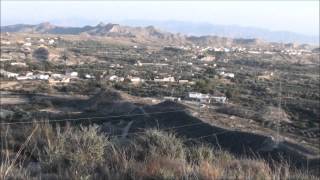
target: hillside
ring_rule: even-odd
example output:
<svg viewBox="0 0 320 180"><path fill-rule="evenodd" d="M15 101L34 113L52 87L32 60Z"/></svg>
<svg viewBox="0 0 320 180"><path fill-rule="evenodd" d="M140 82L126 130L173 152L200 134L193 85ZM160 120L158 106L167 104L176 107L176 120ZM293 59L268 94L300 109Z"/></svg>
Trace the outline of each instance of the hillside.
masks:
<svg viewBox="0 0 320 180"><path fill-rule="evenodd" d="M168 31L173 32L179 32L185 34L196 36L216 36L232 38L260 39L270 42L287 43L291 43L295 42L298 43L319 44L319 36L310 36L292 32L284 31L271 31L267 29L251 27L246 27L234 25L222 25L206 23L201 23L178 21L171 21L137 20L127 20L122 22L122 23L135 26L144 26L149 24L153 24L155 26Z"/></svg>
<svg viewBox="0 0 320 180"><path fill-rule="evenodd" d="M4 26L1 27L1 32L6 32L31 33L48 34L71 35L79 35L96 36L103 37L120 38L124 38L128 40L139 42L155 42L163 44L181 45L185 45L196 44L202 46L207 46L211 45L218 46L226 46L228 47L240 45L243 46L263 46L269 44L259 39L252 39L234 38L236 39L214 36L190 36L174 33L168 32L158 29L153 26L139 27L125 26L117 24L107 23L109 24L100 23L95 26L71 27L67 27L57 26L46 22L41 24L33 25L25 25L23 24Z"/></svg>

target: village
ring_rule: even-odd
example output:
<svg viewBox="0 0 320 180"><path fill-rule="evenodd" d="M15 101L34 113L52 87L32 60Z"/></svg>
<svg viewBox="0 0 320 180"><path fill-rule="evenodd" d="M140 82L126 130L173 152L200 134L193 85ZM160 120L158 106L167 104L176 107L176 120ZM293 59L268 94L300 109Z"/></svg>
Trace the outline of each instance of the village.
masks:
<svg viewBox="0 0 320 180"><path fill-rule="evenodd" d="M313 180L320 180L320 86L319 1L280 2L276 1L255 2L173 1L168 2L91 1L35 1L1 0L0 55L0 180L138 180Z"/></svg>
<svg viewBox="0 0 320 180"><path fill-rule="evenodd" d="M182 104L195 110L201 115L205 112L211 115L221 113L225 116L246 118L262 127L277 128L276 123L265 119L264 114L278 106L280 97L287 104L280 109L290 118L285 122L297 122L295 123L281 123L281 130L287 133L299 134L303 137L303 141L311 142L320 135L314 132L306 133L305 129L319 125L315 114L301 121L301 113L307 111L314 112L320 97L316 87L318 83L317 69L319 52L316 48L312 49L306 45L270 43L259 46L247 44L241 44L226 46L211 46L195 44L177 45L172 44L166 45L115 42L102 38L94 40L79 36L36 34L6 33L1 36L1 66L0 71L2 100L6 105L8 111L13 108L10 104L25 102L36 104L39 102L34 100L44 95L52 97L31 107L24 107L15 114L25 114L24 108L34 108L34 113L38 115L40 106L42 117L52 113L50 109L53 96L93 98L103 88L113 89L117 91L139 99L150 99L150 103L168 101ZM32 100L28 100L27 96L32 96ZM64 113L72 113L68 111L63 110ZM299 103L295 98L300 98Z"/></svg>
<svg viewBox="0 0 320 180"><path fill-rule="evenodd" d="M202 104L209 104L213 102L223 104L228 102L225 88L219 91L209 92L199 88L199 82L204 79L212 79L222 86L234 82L238 75L242 76L244 70L244 66L234 67L235 59L254 57L254 58L276 56L291 56L299 62L300 56L311 57L317 54L316 52L292 45L283 45L280 47L268 46L263 49L254 47L242 47L238 46L232 47L203 47L195 45L189 46L173 46L157 47L157 50L151 50L146 47L137 45L120 47L107 47L100 43L97 43L93 50L81 42L77 44L64 39L60 36L38 37L32 37L24 36L14 39L12 34L6 33L1 39L1 68L0 73L2 78L9 80L22 81L42 81L50 86L61 86L79 81L104 81L122 87L122 90L127 89L139 91L139 88L151 91L158 91L160 87L166 87L156 94L158 98L177 100L186 99L192 99ZM276 79L274 70L269 69L254 74L256 79L260 81ZM39 49L43 51L38 56L35 52ZM312 60L309 61L304 64L313 64ZM120 49L127 49L127 54ZM108 59L111 61L103 61L100 59ZM45 67L47 63L53 67ZM90 68L86 61L90 61Z"/></svg>

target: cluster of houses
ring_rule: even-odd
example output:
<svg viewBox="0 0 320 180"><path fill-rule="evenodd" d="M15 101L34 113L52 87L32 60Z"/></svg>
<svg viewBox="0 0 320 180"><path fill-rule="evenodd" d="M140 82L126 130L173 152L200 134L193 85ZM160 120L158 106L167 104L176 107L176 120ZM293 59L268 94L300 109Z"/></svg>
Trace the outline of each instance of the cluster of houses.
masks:
<svg viewBox="0 0 320 180"><path fill-rule="evenodd" d="M287 50L282 50L281 52L282 54L291 55L299 55L297 56L304 54L310 54L313 52L310 50L306 50L300 49L302 50L289 49L285 49Z"/></svg>
<svg viewBox="0 0 320 180"><path fill-rule="evenodd" d="M311 54L312 52L311 50L295 48L287 48L283 47L281 51L277 50L270 50L259 48L250 48L235 46L230 48L224 47L209 47L211 46L206 47L194 46L193 48L197 50L198 53L202 53L207 51L220 52L228 53L231 52L239 53L258 54L269 54L271 55L276 53L280 53L288 55L296 55ZM211 58L205 57L200 60L202 61L213 61L209 59Z"/></svg>
<svg viewBox="0 0 320 180"><path fill-rule="evenodd" d="M138 67L145 66L167 66L170 64L164 63L142 63L139 61L138 61L133 65L136 66L140 66Z"/></svg>
<svg viewBox="0 0 320 180"><path fill-rule="evenodd" d="M49 82L50 84L61 83L69 83L71 79L79 77L77 72L72 72L64 74L60 74L48 72L39 72L35 74L32 72L27 72L23 74L14 73L6 71L2 69L1 68L0 73L1 75L6 77L9 78L14 78L19 81L28 80L45 80Z"/></svg>
<svg viewBox="0 0 320 180"><path fill-rule="evenodd" d="M59 39L59 37L49 38L49 37L45 39L41 38L35 38L27 37L22 40L18 40L14 42L12 42L7 39L1 39L1 45L7 45L16 44L22 47L23 48L29 48L34 45L42 46L47 45L51 46L56 44Z"/></svg>

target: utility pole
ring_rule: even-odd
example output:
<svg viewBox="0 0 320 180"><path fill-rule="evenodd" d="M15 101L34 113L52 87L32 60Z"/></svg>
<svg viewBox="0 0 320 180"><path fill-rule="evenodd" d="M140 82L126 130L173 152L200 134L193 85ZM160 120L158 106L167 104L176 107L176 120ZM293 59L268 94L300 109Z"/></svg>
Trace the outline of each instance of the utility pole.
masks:
<svg viewBox="0 0 320 180"><path fill-rule="evenodd" d="M281 104L282 102L281 103L282 97L281 98L282 94L282 86L280 77L280 73L279 75L279 95L278 110L279 116L277 122L277 130L276 143L277 147L279 145L279 141L280 135L279 136L280 130L280 118L282 118Z"/></svg>

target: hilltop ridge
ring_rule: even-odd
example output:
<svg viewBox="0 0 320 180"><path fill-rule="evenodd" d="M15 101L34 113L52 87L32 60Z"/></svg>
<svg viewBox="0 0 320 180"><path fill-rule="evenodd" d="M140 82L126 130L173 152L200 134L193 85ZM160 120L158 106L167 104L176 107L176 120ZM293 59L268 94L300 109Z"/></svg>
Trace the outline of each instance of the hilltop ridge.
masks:
<svg viewBox="0 0 320 180"><path fill-rule="evenodd" d="M201 36L187 35L178 33L174 33L163 30L153 26L147 26L141 27L129 26L111 23L106 24L102 22L94 26L72 27L67 27L59 26L52 24L48 22L44 22L36 25L20 24L5 26L1 26L1 32L18 33L29 33L71 35L83 35L103 37L119 38L123 38L130 39L137 42L156 42L160 44L186 45L195 44L201 46L208 46L212 45L221 46L235 46L239 45L244 46L264 46L273 45L275 46L292 45L292 43L287 44L279 43L273 43L267 42L261 39L253 38L233 38L205 35L207 36ZM307 46L303 44L299 46Z"/></svg>

